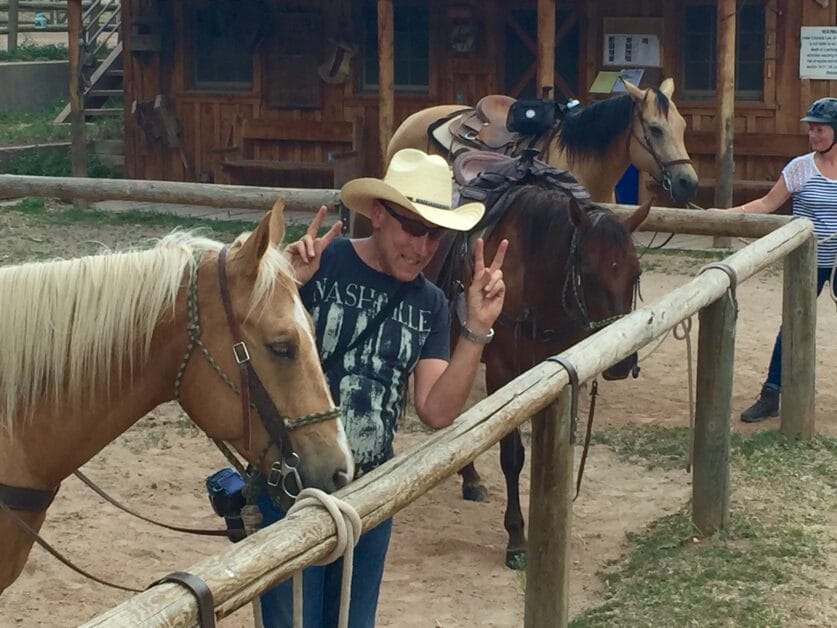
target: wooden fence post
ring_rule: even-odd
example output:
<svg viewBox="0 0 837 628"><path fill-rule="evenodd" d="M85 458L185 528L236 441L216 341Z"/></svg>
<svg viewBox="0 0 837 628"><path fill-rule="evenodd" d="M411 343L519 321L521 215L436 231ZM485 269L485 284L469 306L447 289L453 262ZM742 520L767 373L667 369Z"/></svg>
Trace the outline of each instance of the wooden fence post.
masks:
<svg viewBox="0 0 837 628"><path fill-rule="evenodd" d="M736 315L736 306L728 293L700 311L699 324L693 468L693 522L702 535L709 535L728 526L729 517L730 418Z"/></svg>
<svg viewBox="0 0 837 628"><path fill-rule="evenodd" d="M571 530L573 486L573 444L571 440L571 387L567 384L556 401L532 419L531 469L526 589L524 628L565 628L568 623Z"/></svg>
<svg viewBox="0 0 837 628"><path fill-rule="evenodd" d="M789 254L784 261L782 334L782 382L780 430L785 435L810 439L815 432L816 304L816 243L814 237Z"/></svg>
<svg viewBox="0 0 837 628"><path fill-rule="evenodd" d="M18 0L9 0L8 11L8 18L7 50L9 53L16 52L18 45L18 24L19 20L18 5Z"/></svg>
<svg viewBox="0 0 837 628"><path fill-rule="evenodd" d="M85 134L85 116L80 57L80 41L82 30L82 11L81 0L68 0L68 45L69 67L69 96L71 108L71 169L73 177L86 177L87 171L87 156ZM86 201L76 200L77 204L82 207L88 207Z"/></svg>

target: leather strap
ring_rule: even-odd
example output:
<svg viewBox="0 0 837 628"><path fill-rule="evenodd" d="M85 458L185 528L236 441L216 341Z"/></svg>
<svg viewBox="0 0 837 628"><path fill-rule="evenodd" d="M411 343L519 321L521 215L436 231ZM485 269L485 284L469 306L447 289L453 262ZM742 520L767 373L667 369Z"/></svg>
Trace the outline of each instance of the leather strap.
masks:
<svg viewBox="0 0 837 628"><path fill-rule="evenodd" d="M8 505L0 498L0 511L3 511L16 526L47 552L66 566L81 575L100 584L116 589L132 592L141 592L141 590L113 583L95 576L76 565L57 551L42 537Z"/></svg>
<svg viewBox="0 0 837 628"><path fill-rule="evenodd" d="M244 425L244 437L245 447L249 451L251 444L250 411L250 392L248 372L250 357L239 325L234 315L231 302L225 268L227 249L226 245L220 250L218 262L218 275L220 290L228 325L234 340L233 349L234 356L238 367L240 379L240 395L242 407L242 414Z"/></svg>
<svg viewBox="0 0 837 628"><path fill-rule="evenodd" d="M201 529L185 527L163 523L144 516L132 509L124 505L108 494L80 471L76 470L74 475L104 500L117 508L146 522L169 530L192 534L208 536L218 536L229 537L229 531L216 529Z"/></svg>
<svg viewBox="0 0 837 628"><path fill-rule="evenodd" d="M148 588L161 584L171 582L179 584L188 589L194 596L198 603L198 623L201 628L215 628L216 624L214 608L214 599L211 591L206 583L199 577L194 574L187 572L177 571L179 572L173 572L151 584Z"/></svg>
<svg viewBox="0 0 837 628"><path fill-rule="evenodd" d="M558 354L545 359L548 361L555 362L562 366L567 373L569 378L569 382L571 386L571 407L570 411L571 417L571 443L576 443L577 416L579 388L579 379L577 371L572 363L567 358L560 354Z"/></svg>
<svg viewBox="0 0 837 628"><path fill-rule="evenodd" d="M10 509L31 512L40 512L45 510L49 507L58 491L58 487L52 490L32 489L0 484L0 503L5 503Z"/></svg>

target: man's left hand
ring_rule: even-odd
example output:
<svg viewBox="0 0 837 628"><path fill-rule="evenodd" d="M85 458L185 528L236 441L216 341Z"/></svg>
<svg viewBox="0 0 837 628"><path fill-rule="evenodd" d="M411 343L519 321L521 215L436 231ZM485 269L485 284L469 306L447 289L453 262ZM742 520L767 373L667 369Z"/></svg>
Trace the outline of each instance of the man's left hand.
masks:
<svg viewBox="0 0 837 628"><path fill-rule="evenodd" d="M486 267L484 257L484 239L478 238L474 247L474 274L468 290L467 301L467 316L466 323L473 332L480 334L487 334L502 310L506 288L503 278L502 266L509 243L504 239L498 247L491 265Z"/></svg>

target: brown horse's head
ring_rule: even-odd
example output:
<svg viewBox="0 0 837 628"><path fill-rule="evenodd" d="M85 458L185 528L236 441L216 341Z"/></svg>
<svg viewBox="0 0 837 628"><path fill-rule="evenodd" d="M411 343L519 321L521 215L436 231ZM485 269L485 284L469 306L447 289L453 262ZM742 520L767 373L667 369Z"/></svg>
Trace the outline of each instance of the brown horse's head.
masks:
<svg viewBox="0 0 837 628"><path fill-rule="evenodd" d="M298 469L302 485L332 491L348 483L354 473L352 456L319 361L311 320L301 302L291 268L277 246L284 234L282 206L267 214L253 233L233 243L219 273L219 256L206 256L198 271L197 296L202 341L217 363L217 369L208 360L192 357L183 377L180 402L189 415L213 438L227 441L264 473L281 468L285 446L284 462L293 465L287 454L289 442L299 459ZM271 418L261 411L257 392L251 392L251 400L260 411L252 410L248 426L240 396L223 381L224 375L240 389L238 360L246 353L238 347L234 352L234 340L219 288L219 276L226 275L232 316L237 322L253 369L277 415Z"/></svg>
<svg viewBox="0 0 837 628"><path fill-rule="evenodd" d="M650 202L639 208L627 219L621 220L611 212L591 203L580 204L562 191L526 185L516 197L505 218L491 237L492 242L501 237L509 237L511 242L504 269L508 289L504 311L518 313L514 318L521 322L518 332L541 344L543 351L563 350L631 311L640 274L639 261L630 235L648 215ZM605 372L605 379L625 378L636 363L635 354Z"/></svg>
<svg viewBox="0 0 837 628"><path fill-rule="evenodd" d="M685 203L693 197L697 190L698 178L685 146L684 133L687 125L672 99L674 84L673 79L665 79L658 89L640 89L625 80L625 87L634 105L634 112L629 150L632 163L642 171L649 172L677 203Z"/></svg>

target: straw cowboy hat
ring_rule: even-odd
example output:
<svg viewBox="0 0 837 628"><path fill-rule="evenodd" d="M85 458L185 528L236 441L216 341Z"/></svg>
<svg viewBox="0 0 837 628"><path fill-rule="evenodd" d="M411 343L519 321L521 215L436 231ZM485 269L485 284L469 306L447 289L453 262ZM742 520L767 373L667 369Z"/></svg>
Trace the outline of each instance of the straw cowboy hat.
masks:
<svg viewBox="0 0 837 628"><path fill-rule="evenodd" d="M427 154L419 150L408 148L397 152L393 157L383 180L372 178L361 178L353 180L344 185L341 190L341 200L349 208L369 218L375 200L386 201L413 212L429 223L448 229L466 231L474 227L482 217L485 209L483 203L473 202L455 208L451 206L453 188L451 171L446 161L440 156Z"/></svg>

